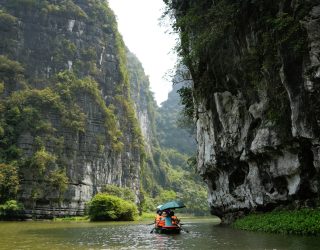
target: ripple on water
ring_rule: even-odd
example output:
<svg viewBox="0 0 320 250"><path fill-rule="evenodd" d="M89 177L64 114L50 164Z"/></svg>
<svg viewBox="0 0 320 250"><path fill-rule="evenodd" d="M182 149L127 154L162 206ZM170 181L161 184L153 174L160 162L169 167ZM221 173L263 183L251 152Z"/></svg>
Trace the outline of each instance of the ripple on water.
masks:
<svg viewBox="0 0 320 250"><path fill-rule="evenodd" d="M217 227L211 222L200 222L195 223L188 223L183 226L189 233L183 232L178 235L172 235L150 234L152 227L140 224L132 223L0 223L0 249L37 249L42 250L61 249L74 249L78 250L87 249L101 249L110 250L127 249L184 250L194 249L196 250L217 249L222 250L233 249L242 250L253 249L257 250L268 249L290 249L319 250L320 237L308 237L292 236L274 235L259 233L245 232L225 227Z"/></svg>

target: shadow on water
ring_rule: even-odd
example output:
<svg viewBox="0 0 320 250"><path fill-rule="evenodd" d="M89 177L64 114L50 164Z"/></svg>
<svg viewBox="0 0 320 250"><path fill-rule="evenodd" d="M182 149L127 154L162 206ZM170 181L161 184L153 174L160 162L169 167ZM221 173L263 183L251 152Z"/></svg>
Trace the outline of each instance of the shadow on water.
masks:
<svg viewBox="0 0 320 250"><path fill-rule="evenodd" d="M207 249L292 249L311 250L320 249L320 237L313 237L291 236L249 232L232 229L232 228L218 225L217 220L194 220L186 221L184 227L189 233L183 232L178 235L162 235L154 233L150 234L152 227L141 223L93 223L71 222L35 222L13 223L0 223L0 249L110 249L194 249L198 250Z"/></svg>

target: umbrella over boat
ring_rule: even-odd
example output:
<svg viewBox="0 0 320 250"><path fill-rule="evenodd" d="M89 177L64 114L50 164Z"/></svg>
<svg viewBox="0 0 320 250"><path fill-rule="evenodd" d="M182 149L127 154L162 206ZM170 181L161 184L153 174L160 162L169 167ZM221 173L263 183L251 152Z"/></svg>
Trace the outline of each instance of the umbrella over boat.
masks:
<svg viewBox="0 0 320 250"><path fill-rule="evenodd" d="M177 200L173 200L173 201L168 202L162 205L159 209L163 211L163 210L172 209L181 208L185 207L184 203L181 201Z"/></svg>

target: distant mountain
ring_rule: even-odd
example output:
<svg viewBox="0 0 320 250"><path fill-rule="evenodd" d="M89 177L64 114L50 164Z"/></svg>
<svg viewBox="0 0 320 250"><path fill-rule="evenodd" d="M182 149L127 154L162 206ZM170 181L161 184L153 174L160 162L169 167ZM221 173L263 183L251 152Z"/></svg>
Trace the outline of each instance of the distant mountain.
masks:
<svg viewBox="0 0 320 250"><path fill-rule="evenodd" d="M162 147L175 149L179 152L184 154L191 155L195 154L196 148L195 134L191 134L195 131L192 127L188 129L179 127L179 119L183 117L181 117L182 108L181 99L179 93L177 92L180 88L184 86L182 81L182 83L173 84L173 88L168 95L168 99L162 103L160 108L158 110L158 116L156 122L159 142Z"/></svg>

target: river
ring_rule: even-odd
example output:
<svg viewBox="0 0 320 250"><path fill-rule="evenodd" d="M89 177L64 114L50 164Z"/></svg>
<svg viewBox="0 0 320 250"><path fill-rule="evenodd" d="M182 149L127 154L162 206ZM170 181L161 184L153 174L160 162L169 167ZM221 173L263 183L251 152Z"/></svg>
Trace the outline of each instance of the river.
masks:
<svg viewBox="0 0 320 250"><path fill-rule="evenodd" d="M100 223L78 222L50 222L46 221L38 222L0 222L0 249L12 250L15 249L39 249L44 250L59 249L170 249L194 249L198 250L211 249L235 249L239 250L244 249L265 249L278 250L283 249L312 250L320 249L320 237L312 237L268 234L242 231L218 225L218 220L212 219L195 219L185 220L185 231L178 235L168 235L150 234L152 226L145 225L149 222L118 222Z"/></svg>

